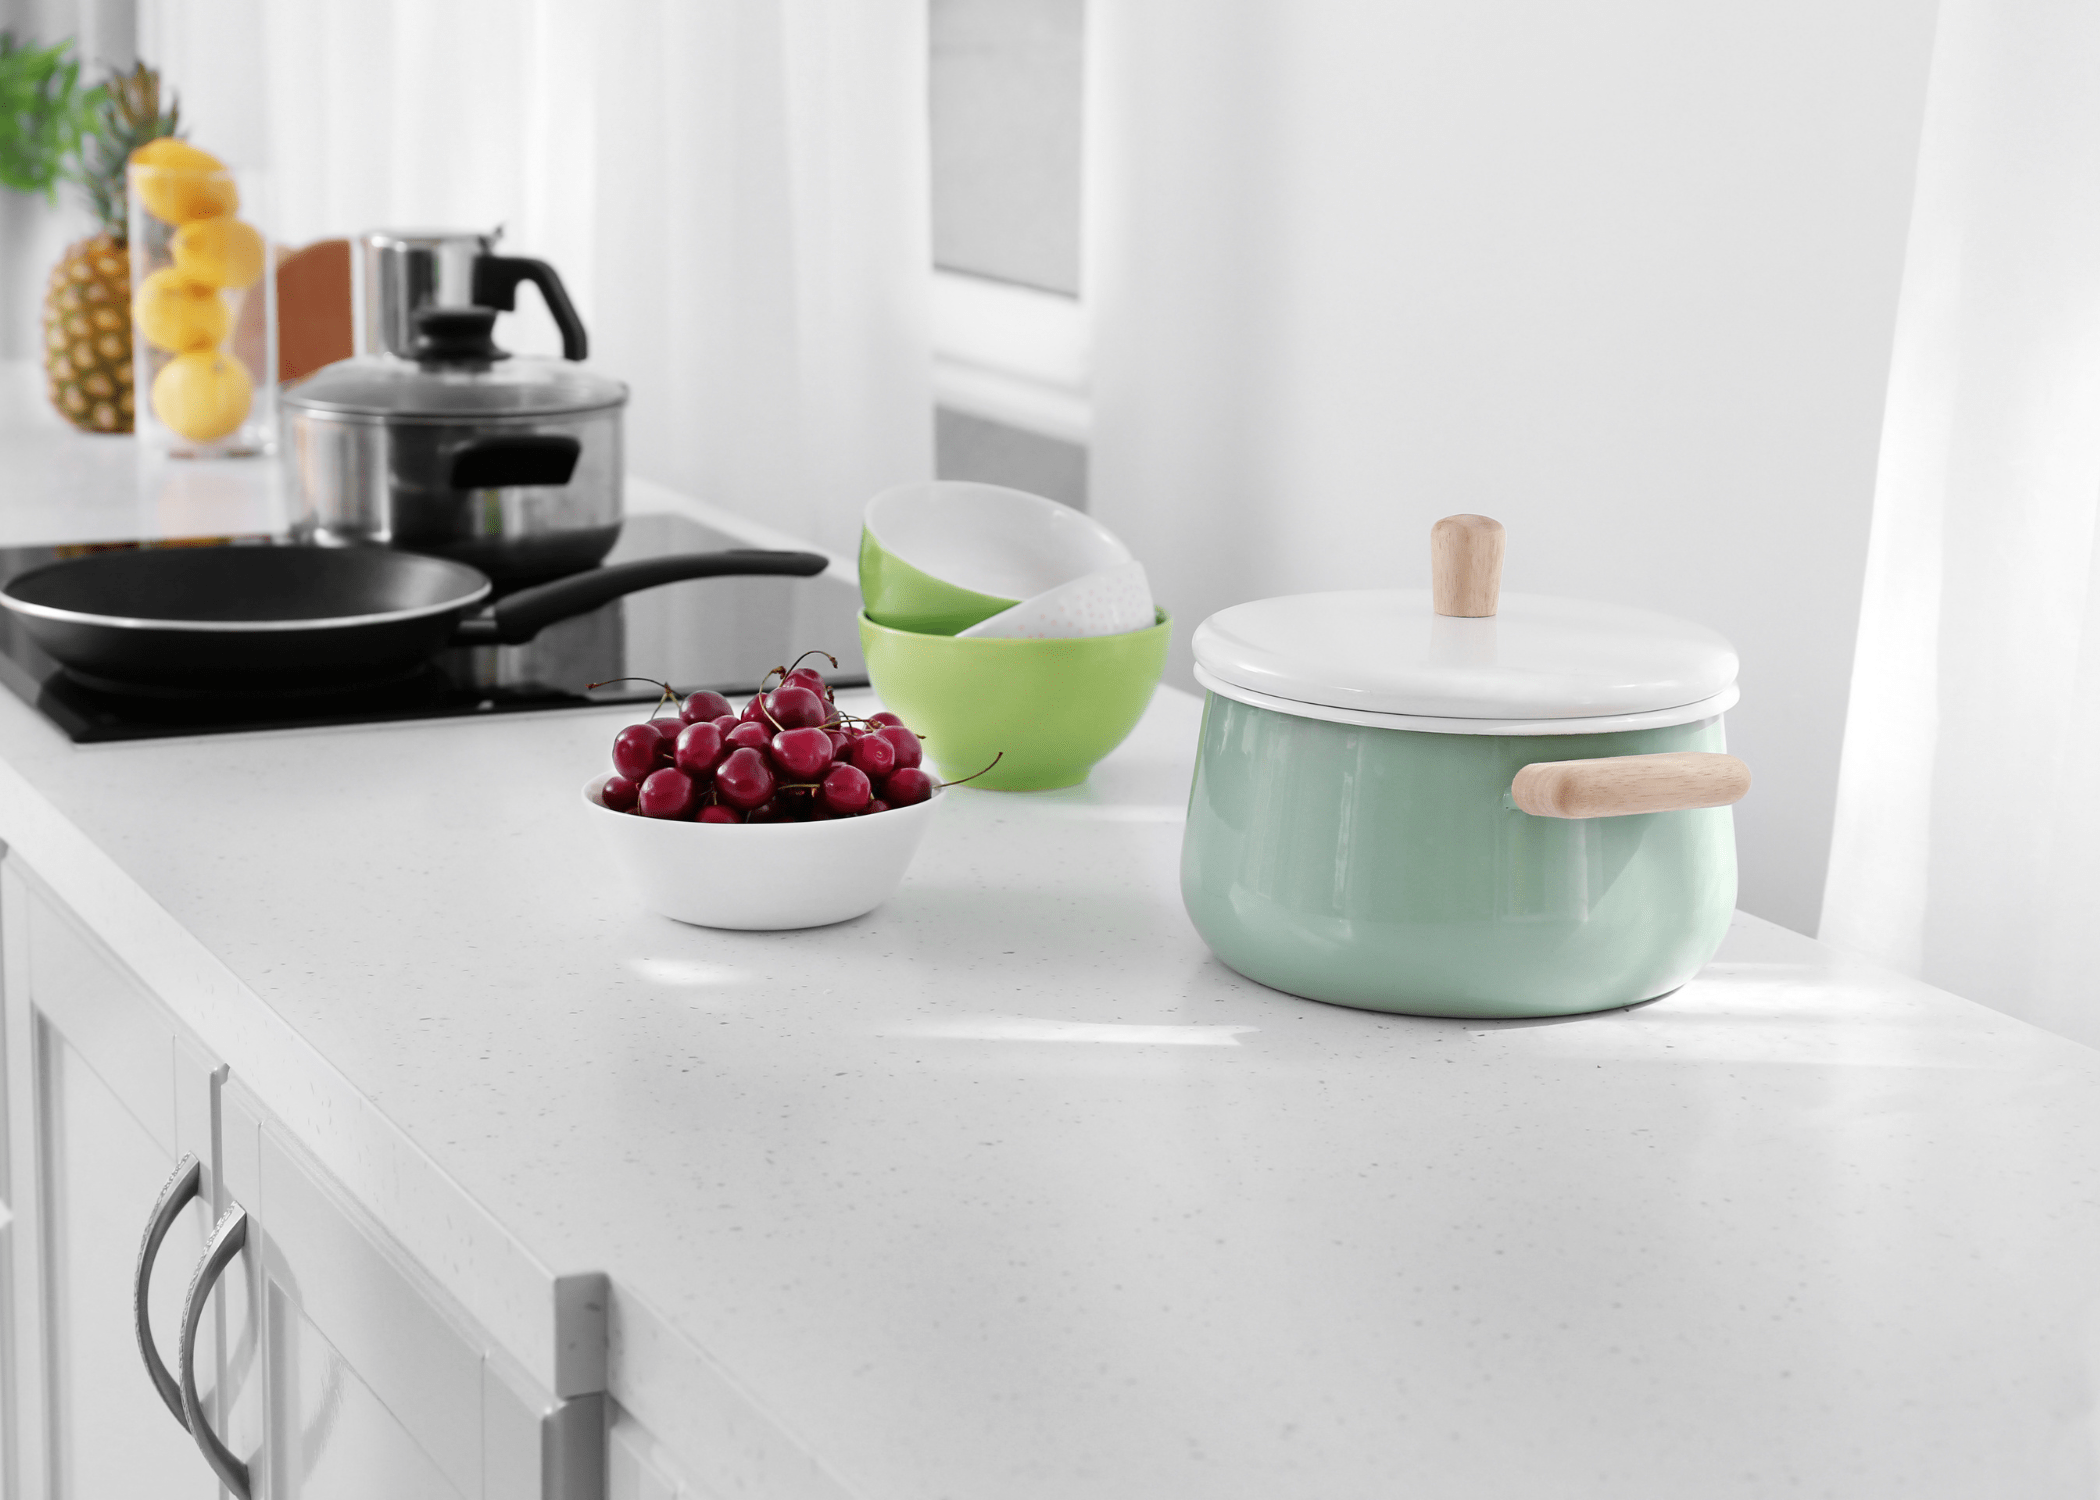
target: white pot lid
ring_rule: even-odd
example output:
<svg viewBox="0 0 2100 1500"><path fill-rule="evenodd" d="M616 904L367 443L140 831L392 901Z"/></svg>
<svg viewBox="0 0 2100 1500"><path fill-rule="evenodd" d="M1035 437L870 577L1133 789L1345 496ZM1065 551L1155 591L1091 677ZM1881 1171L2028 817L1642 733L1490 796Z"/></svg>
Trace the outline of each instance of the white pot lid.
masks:
<svg viewBox="0 0 2100 1500"><path fill-rule="evenodd" d="M1538 595L1500 594L1498 612L1480 618L1437 614L1429 590L1397 589L1291 595L1234 606L1208 617L1194 632L1193 652L1206 687L1270 707L1362 723L1387 715L1417 720L1481 720L1502 724L1641 716L1645 724L1703 718L1732 702L1739 658L1725 637L1697 624L1646 610Z"/></svg>

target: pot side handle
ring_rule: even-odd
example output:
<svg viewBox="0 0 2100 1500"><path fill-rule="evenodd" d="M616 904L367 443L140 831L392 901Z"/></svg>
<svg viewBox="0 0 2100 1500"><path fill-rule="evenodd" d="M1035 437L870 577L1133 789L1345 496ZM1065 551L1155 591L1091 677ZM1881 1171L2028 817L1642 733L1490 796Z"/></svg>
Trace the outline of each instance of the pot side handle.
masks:
<svg viewBox="0 0 2100 1500"><path fill-rule="evenodd" d="M1742 799L1751 786L1749 767L1733 755L1704 752L1671 752L1640 755L1534 763L1519 769L1511 785L1511 799L1519 809L1533 816L1578 819L1728 806Z"/></svg>

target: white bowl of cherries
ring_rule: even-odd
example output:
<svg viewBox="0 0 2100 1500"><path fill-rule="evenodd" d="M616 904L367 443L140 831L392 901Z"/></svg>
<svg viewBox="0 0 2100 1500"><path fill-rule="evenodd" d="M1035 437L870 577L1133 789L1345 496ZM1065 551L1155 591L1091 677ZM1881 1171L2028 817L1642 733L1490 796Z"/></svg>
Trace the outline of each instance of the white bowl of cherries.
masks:
<svg viewBox="0 0 2100 1500"><path fill-rule="evenodd" d="M840 712L820 671L799 665L769 673L764 687L739 712L721 694L699 691L679 701L667 686L656 718L624 727L613 740L613 774L593 778L583 789L589 814L646 905L680 921L723 929L776 930L826 925L863 915L893 895L943 798L945 785L923 769L919 737L891 713L862 718Z"/></svg>

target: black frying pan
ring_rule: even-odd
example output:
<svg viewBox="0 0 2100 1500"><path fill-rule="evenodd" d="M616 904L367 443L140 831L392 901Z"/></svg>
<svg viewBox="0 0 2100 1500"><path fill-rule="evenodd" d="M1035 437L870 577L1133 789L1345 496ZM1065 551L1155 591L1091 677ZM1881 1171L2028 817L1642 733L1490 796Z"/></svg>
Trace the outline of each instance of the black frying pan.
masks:
<svg viewBox="0 0 2100 1500"><path fill-rule="evenodd" d="M487 575L455 561L386 549L289 546L220 546L100 552L27 570L0 586L0 603L15 614L30 637L71 676L94 688L129 693L245 693L273 690L309 691L360 685L411 673L448 646L524 643L546 627L636 591L680 580L728 575L814 576L829 560L811 552L743 550L673 555L602 567L511 594L476 614L493 588Z"/></svg>

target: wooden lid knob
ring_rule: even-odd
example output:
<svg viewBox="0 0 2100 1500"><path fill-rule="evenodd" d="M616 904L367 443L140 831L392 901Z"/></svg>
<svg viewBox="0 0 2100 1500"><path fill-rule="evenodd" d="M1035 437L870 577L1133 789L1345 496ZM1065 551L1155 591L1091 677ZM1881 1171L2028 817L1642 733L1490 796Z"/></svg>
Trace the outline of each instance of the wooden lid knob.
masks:
<svg viewBox="0 0 2100 1500"><path fill-rule="evenodd" d="M1496 614L1506 533L1500 522L1482 515L1460 514L1442 518L1432 527L1431 542L1434 607L1438 615L1461 617L1490 617Z"/></svg>

